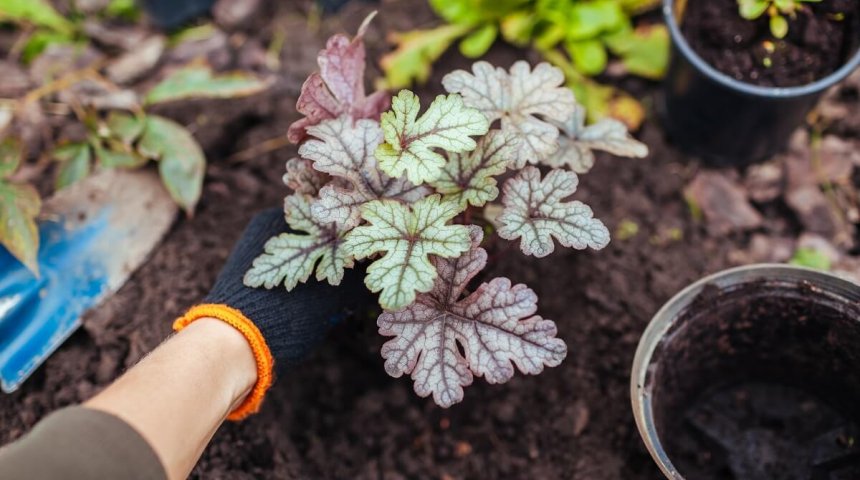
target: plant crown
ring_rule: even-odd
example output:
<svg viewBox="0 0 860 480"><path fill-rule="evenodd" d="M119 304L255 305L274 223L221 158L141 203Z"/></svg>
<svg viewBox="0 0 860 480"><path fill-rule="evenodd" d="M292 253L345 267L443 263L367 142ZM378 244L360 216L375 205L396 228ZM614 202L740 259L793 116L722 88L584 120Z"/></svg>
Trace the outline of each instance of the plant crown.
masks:
<svg viewBox="0 0 860 480"><path fill-rule="evenodd" d="M469 284L487 264L487 252L480 246L485 233L468 219L482 216L482 209L500 200L502 212L494 221L500 238L518 241L523 254L543 257L553 252L556 242L564 247L601 249L609 243L609 231L584 203L568 200L578 185L577 173L586 173L594 163L594 149L632 157L645 157L648 148L631 137L619 121L608 119L586 127L584 108L578 105L560 70L543 62L533 68L520 60L507 71L479 61L470 71L454 71L441 81L447 92L425 106L414 92L402 90L393 98L389 112L370 111L388 103L381 91L366 97L363 91L365 21L355 39L335 35L319 56L320 71L305 83L297 105L306 116L291 127L295 139L303 139L297 157L288 161L284 182L294 191L285 200L286 222L292 230L270 239L245 276L247 286L273 288L283 284L289 291L315 273L315 278L338 286L345 270L360 260L369 260L365 282L384 310L377 322L380 334L391 338L382 348L386 371L396 377L410 373L419 396L432 396L437 404L446 407L463 400L463 388L479 375L491 383L503 383L514 375L514 365L525 374L538 374L546 366L557 366L566 355L566 344L556 336L555 323L535 315L538 297L527 286L500 277L481 284L469 293ZM321 99L337 102L337 110L309 108ZM550 170L543 179L538 165ZM341 65L334 75L331 65Z"/></svg>

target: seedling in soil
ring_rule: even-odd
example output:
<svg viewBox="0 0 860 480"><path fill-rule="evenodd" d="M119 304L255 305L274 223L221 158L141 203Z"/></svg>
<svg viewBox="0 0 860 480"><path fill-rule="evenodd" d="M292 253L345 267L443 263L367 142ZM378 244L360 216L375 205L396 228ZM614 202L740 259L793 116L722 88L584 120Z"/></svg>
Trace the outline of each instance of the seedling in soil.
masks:
<svg viewBox="0 0 860 480"><path fill-rule="evenodd" d="M384 311L377 321L380 334L391 338L382 348L386 371L392 376L411 375L416 393L447 407L463 400L463 388L482 375L491 383L507 382L517 369L526 374L536 374L563 361L568 348L556 335L555 323L537 316L537 295L526 286L501 277L470 287L489 261L480 225L490 223L483 209L502 210L495 219L499 236L487 241L517 240L523 253L540 258L554 252L556 242L565 247L601 249L609 243L609 231L586 204L568 199L575 193L579 173L587 172L594 163L594 149L637 158L647 154L647 147L630 137L622 123L609 119L586 126L584 108L577 103L560 70L544 62L533 68L522 60L506 70L478 61L470 71L451 71L441 82L448 93L427 102L405 89L391 99L383 92L364 95L365 52L363 42L367 20L353 39L335 35L319 55L320 70L305 83L296 108L307 116L290 127L290 137L300 140L299 157L288 161L284 181L294 192L285 199L286 222L292 230L270 239L244 278L247 286L272 288L282 285L289 291L312 276L336 286L357 261L369 261L365 285L378 296Z"/></svg>
<svg viewBox="0 0 860 480"><path fill-rule="evenodd" d="M771 32L775 38L780 39L785 38L789 29L789 25L787 17L792 19L796 18L797 12L805 8L804 3L820 2L822 0L738 0L739 12L742 17L748 20L756 20L766 13L770 17L769 24Z"/></svg>

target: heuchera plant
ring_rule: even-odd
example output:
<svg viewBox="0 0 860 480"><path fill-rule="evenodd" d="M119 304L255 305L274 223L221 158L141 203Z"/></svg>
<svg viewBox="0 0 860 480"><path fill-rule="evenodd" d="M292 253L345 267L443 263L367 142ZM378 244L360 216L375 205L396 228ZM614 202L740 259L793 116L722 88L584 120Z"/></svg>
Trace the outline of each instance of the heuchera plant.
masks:
<svg viewBox="0 0 860 480"><path fill-rule="evenodd" d="M463 388L481 375L490 383L504 383L514 375L514 365L525 374L536 374L563 361L568 348L556 335L555 323L536 315L537 297L530 288L498 277L468 292L469 283L487 264L487 253L481 246L485 232L467 220L483 215L481 209L500 199L499 178L508 178L501 189L501 213L495 220L500 238L518 241L523 254L543 257L553 252L556 242L565 247L601 249L609 243L609 231L583 202L567 200L577 190L578 174L586 172L594 162L593 150L606 150L619 155L643 157L648 148L630 137L622 123L609 119L586 127L583 108L577 104L560 70L545 63L532 68L526 62L517 62L507 71L479 61L468 71L453 71L442 80L448 95L440 95L422 109L421 101L412 91L402 90L389 103L382 92L364 96L365 51L362 40L367 20L353 39L337 34L319 55L320 72L306 81L297 106L307 116L289 129L293 139L302 140L298 157L288 161L284 182L295 192L285 200L286 221L292 230L271 239L244 278L247 286L273 288L282 284L289 290L314 276L338 286L346 269L361 260L369 260L365 282L384 310L377 322L381 334L391 338L382 348L386 371L394 377L409 373L419 396L431 396L443 408L463 400ZM553 168L544 177L536 164Z"/></svg>

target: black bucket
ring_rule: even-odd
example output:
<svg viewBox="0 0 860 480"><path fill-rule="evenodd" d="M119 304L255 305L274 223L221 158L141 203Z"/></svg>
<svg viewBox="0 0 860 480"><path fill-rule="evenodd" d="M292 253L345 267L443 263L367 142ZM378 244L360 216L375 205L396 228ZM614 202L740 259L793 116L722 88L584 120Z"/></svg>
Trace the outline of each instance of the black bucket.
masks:
<svg viewBox="0 0 860 480"><path fill-rule="evenodd" d="M632 371L631 392L635 421L650 453L667 478L675 480L741 479L746 480L856 480L860 475L860 285L819 271L785 265L755 265L728 270L698 281L671 299L654 317L639 342Z"/></svg>
<svg viewBox="0 0 860 480"><path fill-rule="evenodd" d="M658 109L669 137L678 146L714 166L741 166L765 159L785 148L793 131L803 123L808 112L814 107L824 91L844 79L860 65L860 49L855 45L853 54L841 68L816 82L801 86L784 88L759 86L739 81L719 71L704 61L689 45L679 26L683 12L676 12L676 5L686 4L672 0L663 0L663 13L673 44L672 58Z"/></svg>

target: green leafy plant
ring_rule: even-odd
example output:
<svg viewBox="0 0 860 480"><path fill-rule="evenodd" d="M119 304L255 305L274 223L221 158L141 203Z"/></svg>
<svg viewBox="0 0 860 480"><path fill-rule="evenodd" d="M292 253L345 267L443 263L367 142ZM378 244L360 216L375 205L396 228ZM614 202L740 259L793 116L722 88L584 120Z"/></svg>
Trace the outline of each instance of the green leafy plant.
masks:
<svg viewBox="0 0 860 480"><path fill-rule="evenodd" d="M83 20L92 13L98 13L100 16L133 20L137 18L139 12L133 0L112 0L99 12L83 12L74 10L76 2L68 2L68 7L72 9L69 15L60 15L48 0L0 0L0 23L10 23L28 26L30 31L26 33L21 52L21 58L26 63L34 59L51 44L69 44L86 43L86 37L83 30Z"/></svg>
<svg viewBox="0 0 860 480"><path fill-rule="evenodd" d="M68 73L28 93L17 101L13 109L0 111L10 117L5 123L13 123L14 116L26 111L35 104L57 92L75 92L79 85L110 85L110 90L126 92L131 98L126 110L110 107L106 109L75 100L71 107L87 131L83 140L59 143L50 149L49 155L56 163L55 189L65 188L85 178L94 170L110 168L139 168L152 161L157 163L160 175L169 194L188 214L192 214L201 194L206 161L203 151L186 128L170 119L148 112L146 108L168 102L192 98L233 98L257 93L270 86L268 82L242 72L214 74L207 64L194 62L184 67L177 69L138 98L132 90L123 91L101 75L97 69L90 67ZM0 208L4 222L0 232L0 243L35 273L39 238L35 233L35 218L41 208L38 193L30 186L2 180L0 184ZM2 146L4 165L2 178L7 178L26 157L18 141L8 135Z"/></svg>
<svg viewBox="0 0 860 480"><path fill-rule="evenodd" d="M787 17L792 19L796 17L797 12L806 7L802 3L810 3L819 2L822 0L738 0L739 12L740 16L748 20L756 20L766 13L769 17L769 25L771 32L776 39L783 39L787 34L789 29L789 25Z"/></svg>
<svg viewBox="0 0 860 480"><path fill-rule="evenodd" d="M660 3L655 0L430 0L431 7L447 24L435 28L393 34L390 39L398 48L382 58L381 64L386 74L386 86L393 88L409 87L413 82L425 82L429 77L432 64L458 39L460 52L470 58L482 57L499 37L516 46L532 46L540 52L546 60L561 68L578 99L588 107L593 121L612 116L622 119L632 127L638 127L643 115L641 106L631 97L611 87L601 85L589 78L604 73L612 56L618 58L620 67L628 73L651 79L661 79L668 65L669 37L663 25L634 26L631 16L648 10Z"/></svg>
<svg viewBox="0 0 860 480"><path fill-rule="evenodd" d="M448 93L437 97L422 110L419 96L406 89L394 96L389 111L370 112L363 89L364 60L363 27L355 38L336 35L318 57L321 70L305 83L297 107L308 115L294 124L303 135L297 157L287 162L284 182L294 191L285 201L285 217L290 230L270 239L245 276L247 286L273 288L282 285L289 291L312 276L338 286L345 270L367 259L366 287L378 295L383 312L376 322L382 335L392 338L382 348L386 371L394 377L411 374L416 392L446 407L463 400L463 388L481 375L491 383L505 383L517 369L526 374L536 374L563 361L567 350L552 321L537 316L537 295L525 285L513 285L508 278L495 278L468 292L469 286L488 263L481 226L495 221L499 239L518 240L522 253L543 258L554 251L556 242L564 247L601 249L609 243L609 231L586 204L568 199L576 192L578 173L585 173L594 163L593 149L634 157L647 155L647 147L629 136L623 124L610 118L586 127L584 108L576 102L560 70L544 62L533 68L522 60L506 70L478 61L471 70L450 72L441 82ZM337 114L318 115L320 99L338 99ZM343 66L336 71L326 70L329 65ZM371 101L376 108L389 102ZM543 177L538 165L550 170ZM489 210L502 210L494 219Z"/></svg>

